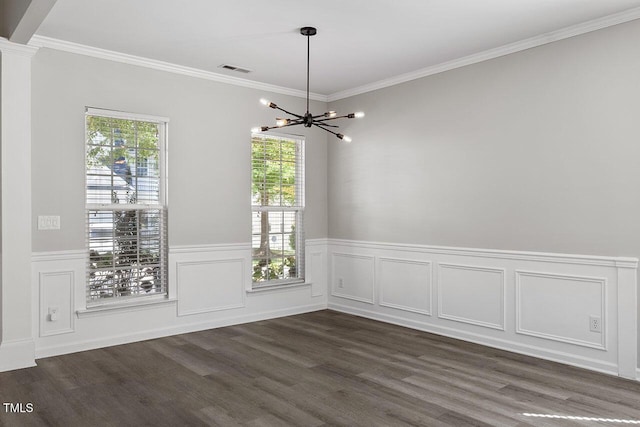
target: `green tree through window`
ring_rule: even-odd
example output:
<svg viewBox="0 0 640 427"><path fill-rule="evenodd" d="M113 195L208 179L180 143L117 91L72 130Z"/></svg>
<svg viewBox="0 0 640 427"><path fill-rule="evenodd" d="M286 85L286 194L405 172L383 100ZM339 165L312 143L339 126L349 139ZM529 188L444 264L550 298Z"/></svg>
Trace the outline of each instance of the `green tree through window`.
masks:
<svg viewBox="0 0 640 427"><path fill-rule="evenodd" d="M303 260L302 223L304 201L303 144L302 140L255 133L252 137L252 233L253 281L258 284L270 284L302 280L304 276Z"/></svg>

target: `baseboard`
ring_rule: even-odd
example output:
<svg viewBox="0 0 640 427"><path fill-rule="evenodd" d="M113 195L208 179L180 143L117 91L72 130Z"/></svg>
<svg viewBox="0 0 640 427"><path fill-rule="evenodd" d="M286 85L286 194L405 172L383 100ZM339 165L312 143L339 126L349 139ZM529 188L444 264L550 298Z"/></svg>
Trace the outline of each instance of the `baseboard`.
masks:
<svg viewBox="0 0 640 427"><path fill-rule="evenodd" d="M31 339L8 341L0 343L0 372L31 367L36 366L35 359L35 342Z"/></svg>
<svg viewBox="0 0 640 427"><path fill-rule="evenodd" d="M493 348L512 352L595 371L611 375L618 376L617 365L594 359L585 358L570 354L532 346L472 333L464 331L411 320L377 312L329 302L328 309L340 312L409 328L478 344Z"/></svg>
<svg viewBox="0 0 640 427"><path fill-rule="evenodd" d="M37 348L35 354L36 359L90 350L112 346L153 339L180 334L193 332L252 322L299 314L323 310L327 309L326 304L316 304L312 305L300 306L294 308L277 310L255 313L212 320L159 329L145 331L137 333L97 339L89 341L85 341L69 344Z"/></svg>

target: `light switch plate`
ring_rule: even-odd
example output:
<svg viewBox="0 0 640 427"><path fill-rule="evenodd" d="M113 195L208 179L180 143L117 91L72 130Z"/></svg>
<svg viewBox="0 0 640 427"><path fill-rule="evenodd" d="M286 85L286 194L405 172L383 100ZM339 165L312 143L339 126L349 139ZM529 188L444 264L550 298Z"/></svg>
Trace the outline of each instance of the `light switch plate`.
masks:
<svg viewBox="0 0 640 427"><path fill-rule="evenodd" d="M38 216L38 230L60 230L60 216Z"/></svg>

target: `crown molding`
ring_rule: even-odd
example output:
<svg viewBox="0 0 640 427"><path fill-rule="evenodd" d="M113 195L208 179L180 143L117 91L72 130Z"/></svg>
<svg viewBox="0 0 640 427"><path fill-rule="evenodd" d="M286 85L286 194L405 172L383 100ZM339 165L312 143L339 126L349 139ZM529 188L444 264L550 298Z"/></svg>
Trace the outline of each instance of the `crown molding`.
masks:
<svg viewBox="0 0 640 427"><path fill-rule="evenodd" d="M10 41L5 38L0 37L0 52L6 53L10 53L24 56L31 57L38 51L37 47L14 43Z"/></svg>
<svg viewBox="0 0 640 427"><path fill-rule="evenodd" d="M224 75L208 71L147 58L94 47L44 36L34 35L28 44L33 48L47 48L128 64L208 80L254 89L302 98L306 98L306 92L301 90L263 83L241 78ZM310 99L327 103L327 96L315 93L310 93Z"/></svg>
<svg viewBox="0 0 640 427"><path fill-rule="evenodd" d="M323 102L331 102L357 95L385 88L465 66L474 64L587 33L635 20L640 18L640 7L638 7L533 37L428 67L375 82L326 95L315 93L310 93L310 99ZM98 48L43 36L35 35L25 48L48 48L164 71L233 85L302 98L306 98L306 92L299 90L216 73L204 70ZM0 38L0 48L9 50L13 46L20 46Z"/></svg>
<svg viewBox="0 0 640 427"><path fill-rule="evenodd" d="M327 95L328 102L331 102L407 82L443 72L492 59L580 35L635 20L640 18L640 7L603 17L561 29L470 55L386 79Z"/></svg>

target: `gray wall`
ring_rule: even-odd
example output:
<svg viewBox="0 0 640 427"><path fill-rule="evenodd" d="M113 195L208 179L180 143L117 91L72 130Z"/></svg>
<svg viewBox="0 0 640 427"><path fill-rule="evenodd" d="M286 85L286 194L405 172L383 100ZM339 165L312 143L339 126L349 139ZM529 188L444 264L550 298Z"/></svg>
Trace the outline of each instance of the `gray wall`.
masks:
<svg viewBox="0 0 640 427"><path fill-rule="evenodd" d="M33 103L33 154L32 158L33 248L34 252L84 249L84 110L86 106L169 117L169 245L195 245L250 242L250 127L275 121L275 111L261 106L257 100L266 96L295 111L304 109L305 101L301 99L87 57L42 48L33 59L32 99ZM327 137L323 132L299 130L306 135L307 207L305 221L307 238L327 238ZM61 215L61 231L36 231L37 215ZM325 111L326 104L313 102L312 108Z"/></svg>
<svg viewBox="0 0 640 427"><path fill-rule="evenodd" d="M618 256L640 256L640 50L640 21L636 21L332 103L329 108L339 111L365 110L366 118L343 129L354 138L352 144L329 143L329 237L386 242Z"/></svg>

